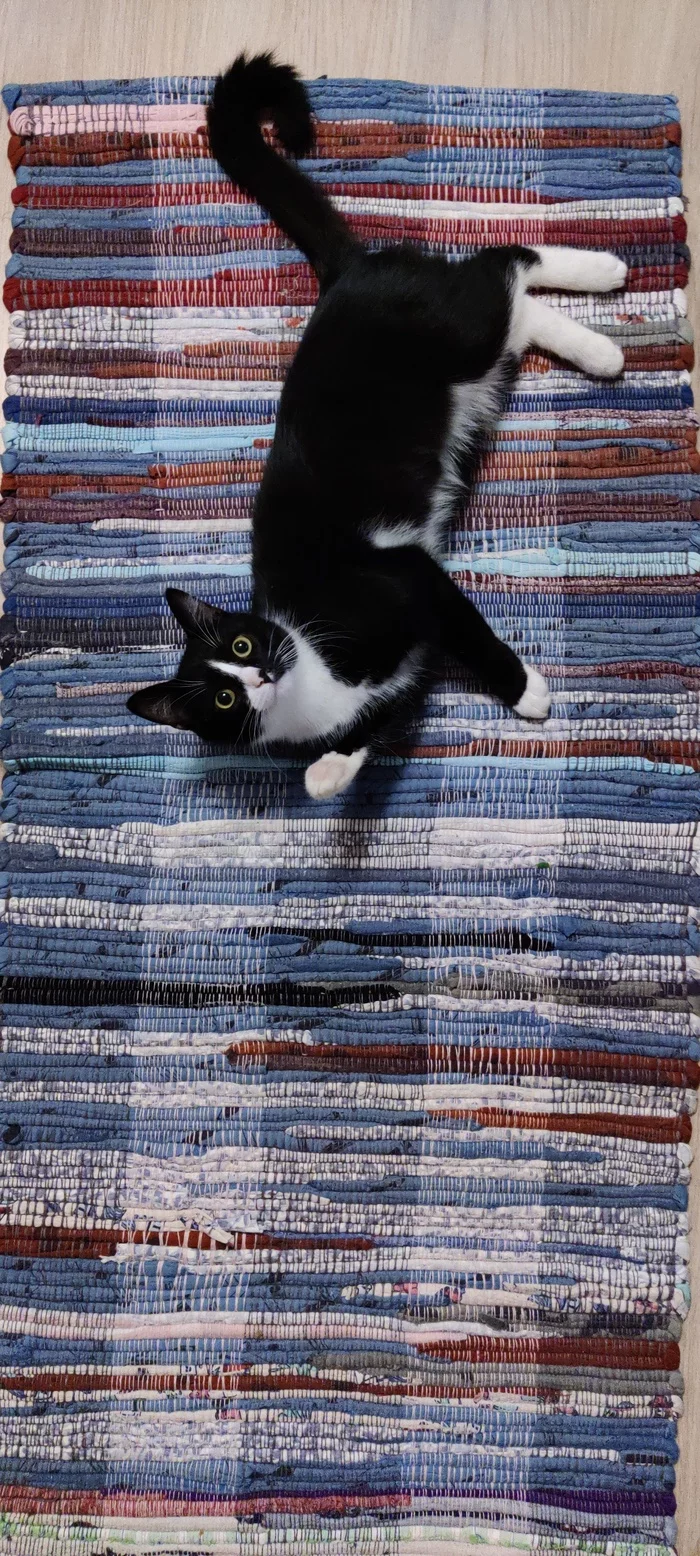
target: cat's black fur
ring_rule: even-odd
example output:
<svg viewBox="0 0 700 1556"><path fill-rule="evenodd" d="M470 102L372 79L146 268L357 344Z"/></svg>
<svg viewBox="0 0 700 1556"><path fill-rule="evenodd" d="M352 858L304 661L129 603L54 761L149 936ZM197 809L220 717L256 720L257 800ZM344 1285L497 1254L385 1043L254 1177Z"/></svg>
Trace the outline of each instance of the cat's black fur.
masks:
<svg viewBox="0 0 700 1556"><path fill-rule="evenodd" d="M369 698L353 718L313 733L317 751L349 754L367 748L412 707L436 656L446 654L461 661L485 689L515 708L528 687L528 675L516 652L499 640L436 559L436 537L449 515L449 490L437 519L433 510L445 473L445 448L454 412L453 388L495 377L485 424L492 424L517 371L518 359L508 346L514 276L539 262L535 250L511 247L484 250L465 262L453 263L402 246L371 254L360 246L318 186L263 140L260 119L271 116L284 148L298 155L311 149L313 133L308 97L294 71L263 56L248 62L242 55L216 84L208 113L211 148L227 174L267 210L310 260L320 280L320 297L284 383L272 448L255 505L253 533L254 602L251 615L227 615L173 590L169 602L188 635L188 647L175 680L132 695L128 707L145 717L194 729L206 740L231 741L265 731L265 714L253 715L247 688L211 667L211 660L231 662L231 640L242 631L254 641L255 667L274 682L297 661L292 626L310 639L341 688L366 686ZM481 428L478 417L460 456L466 480ZM235 687L235 707L222 712L213 701L221 686ZM311 793L338 792L350 778L329 787L308 785ZM291 745L310 746L300 733L281 736Z"/></svg>

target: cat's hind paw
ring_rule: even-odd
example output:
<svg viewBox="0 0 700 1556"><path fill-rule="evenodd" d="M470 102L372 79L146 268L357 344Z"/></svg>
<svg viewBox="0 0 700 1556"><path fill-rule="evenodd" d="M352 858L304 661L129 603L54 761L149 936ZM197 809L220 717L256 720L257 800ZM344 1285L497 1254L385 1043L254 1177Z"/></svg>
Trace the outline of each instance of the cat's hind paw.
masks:
<svg viewBox="0 0 700 1556"><path fill-rule="evenodd" d="M604 252L585 252L582 256L588 266L587 289L594 289L601 292L605 292L617 289L623 286L626 282L628 270L627 264L614 253Z"/></svg>
<svg viewBox="0 0 700 1556"><path fill-rule="evenodd" d="M519 700L514 706L513 711L523 718L539 721L545 720L548 716L551 704L551 696L546 682L539 672L531 667L526 667L526 687Z"/></svg>
<svg viewBox="0 0 700 1556"><path fill-rule="evenodd" d="M590 376L606 378L618 377L624 369L624 354L618 343L609 337L595 331L587 330L587 334L590 338L584 343L578 360L579 364Z"/></svg>
<svg viewBox="0 0 700 1556"><path fill-rule="evenodd" d="M333 751L326 754L307 768L305 775L305 784L308 795L313 799L329 799L345 790L361 767L367 755L367 747L347 755Z"/></svg>

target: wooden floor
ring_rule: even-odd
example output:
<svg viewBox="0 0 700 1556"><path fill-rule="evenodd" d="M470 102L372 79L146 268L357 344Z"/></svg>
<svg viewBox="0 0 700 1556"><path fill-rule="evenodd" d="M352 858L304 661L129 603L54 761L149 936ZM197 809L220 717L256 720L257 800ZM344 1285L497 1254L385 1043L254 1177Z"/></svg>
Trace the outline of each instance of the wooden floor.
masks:
<svg viewBox="0 0 700 1556"><path fill-rule="evenodd" d="M700 0L567 0L0 0L0 73L3 82L218 71L241 47L274 48L308 75L362 75L481 86L547 86L675 94L680 98L691 251L700 266ZM686 1414L682 1422L679 1498L679 1556L700 1556L700 1230L692 1242L696 1309L685 1327ZM7 254L11 180L8 162L0 158L1 244ZM4 348L6 320L0 324L0 347ZM690 315L698 314L691 294ZM700 1199L696 1173L695 1206Z"/></svg>

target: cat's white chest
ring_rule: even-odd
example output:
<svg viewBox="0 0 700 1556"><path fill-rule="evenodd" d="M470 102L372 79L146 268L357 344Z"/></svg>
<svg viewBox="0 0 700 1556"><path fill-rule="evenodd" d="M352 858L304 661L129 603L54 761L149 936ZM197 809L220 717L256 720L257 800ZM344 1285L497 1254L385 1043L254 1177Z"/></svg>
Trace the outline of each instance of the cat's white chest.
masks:
<svg viewBox="0 0 700 1556"><path fill-rule="evenodd" d="M376 695L376 689L364 681L355 687L337 679L322 657L300 633L287 627L296 649L296 659L293 666L276 683L274 703L260 715L260 735L265 742L288 741L299 743L314 740L349 727Z"/></svg>
<svg viewBox="0 0 700 1556"><path fill-rule="evenodd" d="M409 653L391 677L379 684L364 681L355 686L338 679L311 643L299 631L280 621L293 640L296 651L295 664L276 682L274 703L260 711L259 736L265 743L283 742L302 743L338 734L352 727L359 716L371 707L387 702L412 685L423 659L423 650L419 647Z"/></svg>

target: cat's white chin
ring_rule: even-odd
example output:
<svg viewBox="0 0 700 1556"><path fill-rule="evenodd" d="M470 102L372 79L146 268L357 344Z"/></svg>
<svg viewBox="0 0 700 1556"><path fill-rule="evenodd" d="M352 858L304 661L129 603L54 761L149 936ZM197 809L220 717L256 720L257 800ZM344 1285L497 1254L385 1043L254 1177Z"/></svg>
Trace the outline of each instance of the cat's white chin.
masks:
<svg viewBox="0 0 700 1556"><path fill-rule="evenodd" d="M272 682L265 682L256 687L247 686L246 690L249 702L256 712L261 713L269 710L275 704L277 693L277 685Z"/></svg>
<svg viewBox="0 0 700 1556"><path fill-rule="evenodd" d="M549 714L551 703L551 695L546 682L539 672L531 667L526 667L526 687L518 702L513 707L513 711L521 717L538 721L545 720Z"/></svg>

